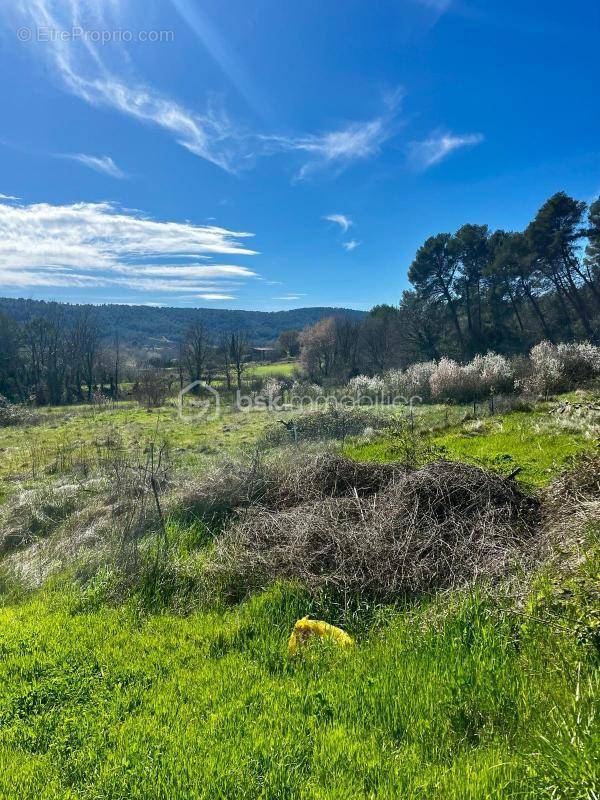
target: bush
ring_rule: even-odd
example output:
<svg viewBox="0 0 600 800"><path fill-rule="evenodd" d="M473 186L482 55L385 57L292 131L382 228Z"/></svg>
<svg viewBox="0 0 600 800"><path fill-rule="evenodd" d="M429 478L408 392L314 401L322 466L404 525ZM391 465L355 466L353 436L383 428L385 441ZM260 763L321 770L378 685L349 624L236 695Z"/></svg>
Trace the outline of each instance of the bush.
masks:
<svg viewBox="0 0 600 800"><path fill-rule="evenodd" d="M331 439L343 439L349 436L357 436L363 434L365 430L370 428L378 430L386 428L389 424L390 418L366 409L351 407L349 408L336 404L328 408L305 412L284 423L269 426L263 435L263 443L270 445L277 445L295 442L302 442L321 441Z"/></svg>
<svg viewBox="0 0 600 800"><path fill-rule="evenodd" d="M510 391L514 388L514 377L512 368L507 358L489 351L485 356L478 355L470 362L462 366L453 360L442 358L430 378L431 393L434 398L440 400L450 399L458 402L482 399L492 394Z"/></svg>
<svg viewBox="0 0 600 800"><path fill-rule="evenodd" d="M371 377L364 375L360 375L351 379L347 385L347 389L351 396L355 397L359 400L363 398L374 399L382 398L385 392L386 386L384 379L377 376Z"/></svg>
<svg viewBox="0 0 600 800"><path fill-rule="evenodd" d="M578 387L590 380L600 376L600 348L586 342L554 345L548 341L544 341L533 347L530 353L530 373L521 383L522 388L546 396L551 393Z"/></svg>
<svg viewBox="0 0 600 800"><path fill-rule="evenodd" d="M557 355L563 379L572 387L576 387L600 375L600 348L587 342L581 343L559 344L557 348Z"/></svg>
<svg viewBox="0 0 600 800"><path fill-rule="evenodd" d="M0 395L0 427L21 426L34 424L36 420L35 416L31 412L31 411L23 406L10 403L3 395Z"/></svg>
<svg viewBox="0 0 600 800"><path fill-rule="evenodd" d="M543 341L530 350L530 375L522 381L521 385L525 390L545 395L563 388L564 380L558 355L557 347L548 341Z"/></svg>
<svg viewBox="0 0 600 800"><path fill-rule="evenodd" d="M469 377L456 361L446 358L442 358L437 365L435 371L431 374L430 379L431 394L433 398L440 401L469 399L471 393L470 388L467 383L467 378Z"/></svg>
<svg viewBox="0 0 600 800"><path fill-rule="evenodd" d="M307 401L315 400L324 397L323 388L315 383L295 381L292 384L290 392L294 404L301 404Z"/></svg>
<svg viewBox="0 0 600 800"><path fill-rule="evenodd" d="M403 397L409 400L414 397L419 397L423 400L429 399L431 395L431 389L429 381L431 376L437 367L436 362L422 362L411 365L405 371L399 370L390 370L385 373L383 377L386 393L391 397Z"/></svg>

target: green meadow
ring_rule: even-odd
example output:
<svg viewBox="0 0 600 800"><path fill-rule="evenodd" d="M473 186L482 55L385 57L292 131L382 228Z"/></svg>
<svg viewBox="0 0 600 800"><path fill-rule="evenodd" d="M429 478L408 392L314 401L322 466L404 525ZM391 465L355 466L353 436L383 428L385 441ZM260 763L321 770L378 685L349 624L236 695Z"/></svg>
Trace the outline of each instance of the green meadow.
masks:
<svg viewBox="0 0 600 800"><path fill-rule="evenodd" d="M599 528L587 525L568 569L543 564L534 574L516 575L512 585L489 584L394 605L308 592L292 583L277 583L250 598L179 607L166 596L151 604L140 586L116 604L110 590L114 579L109 568L84 581L72 573L55 575L41 590L22 590L4 576L4 602L0 614L0 795L8 800L184 800L195 798L347 799L592 800L600 793L600 726L598 722L598 642ZM252 451L273 419L267 412L240 414L227 407L220 418L195 424L182 423L173 407L149 411L125 404L108 410L51 409L34 427L0 429L1 466L6 495L71 474L84 455L91 468L114 436L124 449L143 450L158 439L168 444L181 475L200 470L219 452ZM403 415L399 429L411 428L426 457L465 460L507 473L520 466L518 478L532 493L566 468L579 453L596 447L587 425L557 422L547 406L473 420L466 407L422 407L415 419ZM286 644L296 619L308 614L341 626L356 639L356 646L343 652L328 644L314 644L292 658ZM395 432L351 439L333 444L358 460L394 461L405 446ZM174 559L212 546L194 522L168 520Z"/></svg>

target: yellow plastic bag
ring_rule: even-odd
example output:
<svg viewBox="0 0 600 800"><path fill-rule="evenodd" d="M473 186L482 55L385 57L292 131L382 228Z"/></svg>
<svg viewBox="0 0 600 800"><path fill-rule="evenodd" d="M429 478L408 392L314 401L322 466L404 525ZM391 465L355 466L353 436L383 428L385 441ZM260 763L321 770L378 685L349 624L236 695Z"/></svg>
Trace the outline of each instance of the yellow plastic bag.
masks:
<svg viewBox="0 0 600 800"><path fill-rule="evenodd" d="M305 617L296 622L288 643L288 650L291 655L297 654L299 648L307 643L310 638L315 637L324 640L328 640L333 642L342 647L348 647L354 645L354 641L345 631L326 622L317 620L311 620Z"/></svg>

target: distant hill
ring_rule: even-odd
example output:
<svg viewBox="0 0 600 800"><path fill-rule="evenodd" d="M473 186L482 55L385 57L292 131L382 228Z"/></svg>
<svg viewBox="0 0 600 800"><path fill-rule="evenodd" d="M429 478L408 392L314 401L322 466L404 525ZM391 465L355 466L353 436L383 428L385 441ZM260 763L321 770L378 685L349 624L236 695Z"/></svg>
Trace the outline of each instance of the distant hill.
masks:
<svg viewBox="0 0 600 800"><path fill-rule="evenodd" d="M340 315L357 319L363 316L364 312L351 309L323 307L302 308L285 311L271 312L217 309L213 308L205 309L116 305L85 306L35 300L0 298L0 310L22 323L32 316L50 314L58 308L69 318L79 308L94 309L100 324L109 337L118 329L122 343L137 347L164 347L179 340L185 330L191 323L201 318L213 335L235 330L245 331L255 344L264 344L277 338L281 332L294 329L301 329L331 315Z"/></svg>

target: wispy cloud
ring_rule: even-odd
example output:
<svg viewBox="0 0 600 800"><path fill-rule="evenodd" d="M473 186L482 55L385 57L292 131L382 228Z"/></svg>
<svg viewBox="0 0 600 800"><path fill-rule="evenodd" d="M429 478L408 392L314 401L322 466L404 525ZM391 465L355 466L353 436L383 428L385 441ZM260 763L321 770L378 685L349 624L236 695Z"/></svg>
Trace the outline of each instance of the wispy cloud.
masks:
<svg viewBox="0 0 600 800"><path fill-rule="evenodd" d="M127 177L126 173L118 167L112 158L108 156L94 156L80 153L78 154L61 154L57 157L65 158L76 161L91 169L117 179L123 179Z"/></svg>
<svg viewBox="0 0 600 800"><path fill-rule="evenodd" d="M227 35L223 35L200 4L192 0L171 0L172 4L196 35L206 50L233 85L258 115L263 116L267 104L266 100L256 86L248 68L239 60L239 55L229 41Z"/></svg>
<svg viewBox="0 0 600 800"><path fill-rule="evenodd" d="M20 200L20 198L16 196L12 195L8 195L0 193L0 200L12 201L16 201Z"/></svg>
<svg viewBox="0 0 600 800"><path fill-rule="evenodd" d="M340 172L354 162L372 157L380 152L381 146L396 133L395 119L403 93L398 90L384 98L384 111L373 120L362 122L350 122L340 129L328 132L299 136L269 136L261 137L267 146L274 150L293 151L307 154L310 158L302 166L295 177L299 180L306 179L316 172L329 169Z"/></svg>
<svg viewBox="0 0 600 800"><path fill-rule="evenodd" d="M416 0L419 4L427 7L432 9L437 12L443 12L447 10L451 7L453 0Z"/></svg>
<svg viewBox="0 0 600 800"><path fill-rule="evenodd" d="M287 295L278 296L273 298L274 300L283 301L294 301L299 299L305 296L305 294L285 294Z"/></svg>
<svg viewBox="0 0 600 800"><path fill-rule="evenodd" d="M352 225L353 225L353 221L347 216L343 214L332 214L324 217L325 220L330 221L339 225L345 234Z"/></svg>
<svg viewBox="0 0 600 800"><path fill-rule="evenodd" d="M256 253L244 241L253 234L237 232L214 226L197 226L190 223L153 221L139 213L127 212L109 203L81 203L64 206L45 204L24 205L0 202L0 287L23 289L31 287L94 287L117 286L143 292L200 293L210 295L229 295L232 286L259 276L247 267L229 263L211 263L216 256L248 256Z"/></svg>
<svg viewBox="0 0 600 800"><path fill-rule="evenodd" d="M457 149L476 145L484 141L484 136L480 133L461 135L456 135L449 132L440 132L434 134L426 140L410 142L408 149L408 158L413 167L420 170L424 170L439 163Z"/></svg>
<svg viewBox="0 0 600 800"><path fill-rule="evenodd" d="M92 105L109 107L145 123L160 127L174 136L178 143L196 155L230 172L235 171L241 142L224 112L211 101L203 113L194 112L134 77L128 80L122 76L133 73L129 55L117 44L96 47L87 37L80 41L70 41L57 37L55 41L37 44L44 56L51 59L54 68L65 89ZM92 0L85 3L80 0L23 0L11 12L19 15L19 23L35 29L46 28L52 31L69 31L79 28L90 30L118 30L123 26L120 18L121 4L118 0L108 3ZM118 64L109 64L109 54Z"/></svg>
<svg viewBox="0 0 600 800"><path fill-rule="evenodd" d="M205 293L203 294L199 294L197 298L209 301L220 301L233 300L238 299L233 295L214 293Z"/></svg>
<svg viewBox="0 0 600 800"><path fill-rule="evenodd" d="M354 250L358 247L360 246L361 242L358 241L354 239L351 239L351 240L343 242L342 245L346 250L350 252Z"/></svg>

